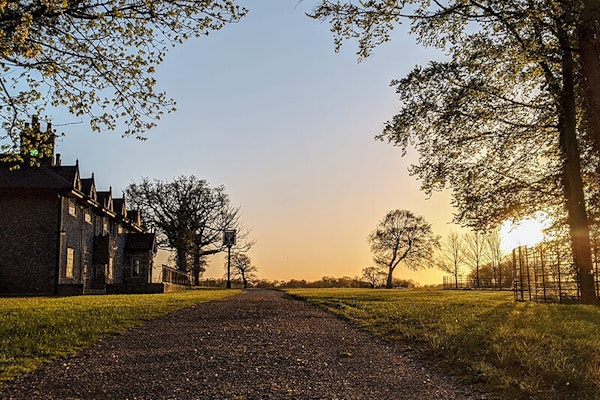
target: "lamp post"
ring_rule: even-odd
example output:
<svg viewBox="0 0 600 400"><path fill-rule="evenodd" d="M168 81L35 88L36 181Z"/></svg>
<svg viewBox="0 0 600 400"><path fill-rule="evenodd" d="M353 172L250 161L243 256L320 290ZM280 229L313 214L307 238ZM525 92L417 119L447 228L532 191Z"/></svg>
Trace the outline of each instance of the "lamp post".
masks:
<svg viewBox="0 0 600 400"><path fill-rule="evenodd" d="M230 230L224 230L223 244L228 247L228 251L227 274L227 281L226 288L229 289L231 288L230 266L231 264L231 248L236 242L236 230Z"/></svg>

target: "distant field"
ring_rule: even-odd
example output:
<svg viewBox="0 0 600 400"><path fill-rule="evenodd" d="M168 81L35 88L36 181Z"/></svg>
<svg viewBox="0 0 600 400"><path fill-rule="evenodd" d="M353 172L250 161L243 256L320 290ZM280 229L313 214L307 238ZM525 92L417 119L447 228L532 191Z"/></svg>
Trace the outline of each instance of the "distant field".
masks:
<svg viewBox="0 0 600 400"><path fill-rule="evenodd" d="M378 335L402 342L422 354L439 362L442 367L455 372L474 383L482 383L486 389L501 392L504 398L514 399L518 398L544 400L575 399L600 399L600 308L591 306L523 303L515 303L510 292L473 291L334 289L288 289L287 293L321 306L350 319Z"/></svg>
<svg viewBox="0 0 600 400"><path fill-rule="evenodd" d="M13 379L20 374L35 368L44 362L74 353L78 350L89 346L104 336L122 332L149 319L195 304L218 299L241 292L237 290L190 290L172 293L145 295L111 295L64 297L32 297L0 298L0 382Z"/></svg>

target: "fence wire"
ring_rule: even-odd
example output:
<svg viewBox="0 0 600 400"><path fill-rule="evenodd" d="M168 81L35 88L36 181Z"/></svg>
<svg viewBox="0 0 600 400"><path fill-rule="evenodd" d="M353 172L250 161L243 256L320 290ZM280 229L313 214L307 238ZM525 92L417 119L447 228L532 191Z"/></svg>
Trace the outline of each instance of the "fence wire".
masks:
<svg viewBox="0 0 600 400"><path fill-rule="evenodd" d="M560 244L548 242L531 247L522 246L513 250L512 254L513 276L513 285L514 297L516 301L554 302L559 303L575 303L580 301L580 291L578 271L573 264L569 251L563 248ZM598 296L599 293L598 257L594 257L595 288Z"/></svg>

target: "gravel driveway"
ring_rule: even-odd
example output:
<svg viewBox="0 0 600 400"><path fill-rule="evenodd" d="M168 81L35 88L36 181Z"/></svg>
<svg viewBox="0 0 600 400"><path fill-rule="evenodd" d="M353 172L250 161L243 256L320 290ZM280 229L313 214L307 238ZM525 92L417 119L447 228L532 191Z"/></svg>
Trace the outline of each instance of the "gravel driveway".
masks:
<svg viewBox="0 0 600 400"><path fill-rule="evenodd" d="M485 397L428 368L398 346L384 342L334 315L289 297L281 292L266 290L249 290L240 295L214 302L197 305L148 322L121 335L112 336L80 354L45 365L0 389L0 399L338 399L481 399Z"/></svg>

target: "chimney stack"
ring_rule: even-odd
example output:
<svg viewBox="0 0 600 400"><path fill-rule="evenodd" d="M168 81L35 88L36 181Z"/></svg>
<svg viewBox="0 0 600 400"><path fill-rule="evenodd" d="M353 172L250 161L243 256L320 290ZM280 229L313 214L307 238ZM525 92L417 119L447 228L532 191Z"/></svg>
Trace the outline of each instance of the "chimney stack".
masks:
<svg viewBox="0 0 600 400"><path fill-rule="evenodd" d="M43 135L40 129L41 125L38 116L32 116L31 120L31 124L25 122L25 130L21 132L20 137L21 141L20 146L20 151L23 156L37 158L42 164L53 165L54 161L55 137L53 132L51 123L47 123L47 128ZM56 164L60 163L60 158L57 154Z"/></svg>

